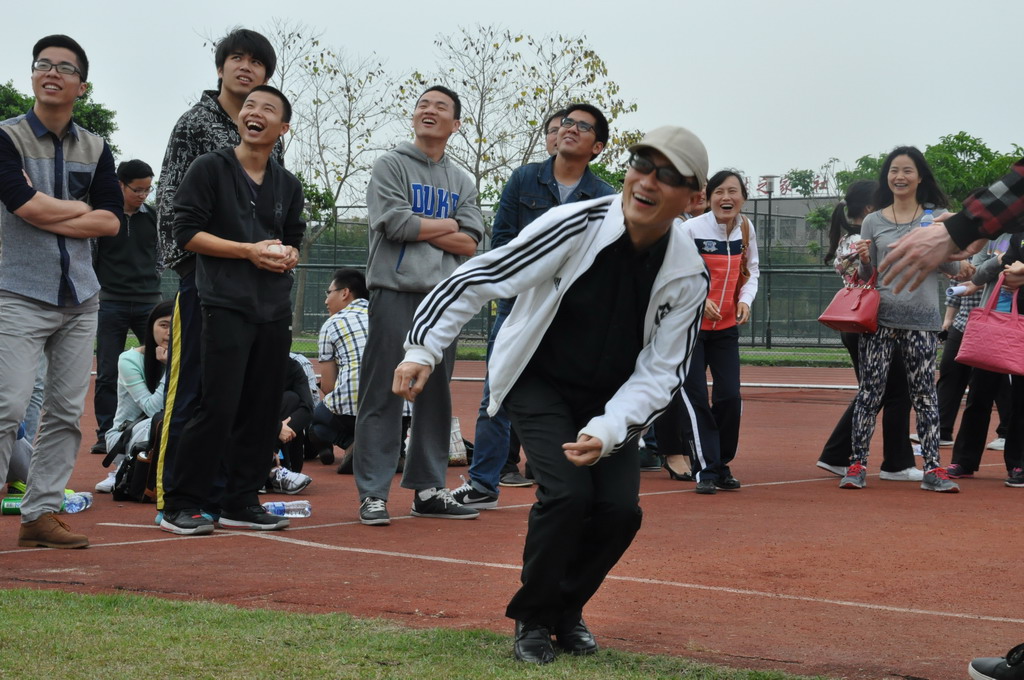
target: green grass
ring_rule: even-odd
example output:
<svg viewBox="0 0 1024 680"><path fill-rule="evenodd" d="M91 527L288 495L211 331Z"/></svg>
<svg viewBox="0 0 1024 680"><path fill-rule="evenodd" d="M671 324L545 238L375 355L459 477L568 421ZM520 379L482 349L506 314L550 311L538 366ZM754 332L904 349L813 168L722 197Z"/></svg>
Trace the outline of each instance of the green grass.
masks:
<svg viewBox="0 0 1024 680"><path fill-rule="evenodd" d="M747 365L770 366L800 366L823 367L852 367L849 355L845 348L817 347L774 347L770 350L760 347L744 347L740 345L740 352L741 364Z"/></svg>
<svg viewBox="0 0 1024 680"><path fill-rule="evenodd" d="M797 677L775 672L723 670L678 659L605 650L591 657L560 657L554 664L541 668L519 664L512 659L509 636L489 632L440 629L408 629L386 620L353 618L343 614L300 614L245 609L217 604L175 601L131 595L83 595L56 591L0 590L0 677L37 678L214 678L325 678L433 680L443 678L626 680L793 680Z"/></svg>

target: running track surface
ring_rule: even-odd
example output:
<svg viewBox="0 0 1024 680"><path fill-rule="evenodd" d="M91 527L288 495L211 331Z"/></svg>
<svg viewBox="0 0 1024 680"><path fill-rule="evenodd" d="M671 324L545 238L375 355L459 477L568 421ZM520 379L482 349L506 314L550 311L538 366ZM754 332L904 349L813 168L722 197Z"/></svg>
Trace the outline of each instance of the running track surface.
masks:
<svg viewBox="0 0 1024 680"><path fill-rule="evenodd" d="M924 493L915 483L878 481L878 436L866 490L838 490L836 478L813 467L823 441L854 392L846 390L746 387L740 451L733 469L745 486L738 492L697 497L691 484L670 481L662 471L642 473L643 526L635 542L586 610L588 622L604 647L680 656L720 665L869 680L904 678L960 680L971 657L1001 654L1022 639L1024 615L1015 593L1021 555L1018 517L1024 490L1005 488L1001 453L987 452L977 479L961 480L962 494ZM409 626L471 628L511 632L503 608L516 587L532 489L503 489L499 510L484 511L478 520L457 522L408 517L411 493L394 484L389 507L394 522L388 527L360 526L353 479L310 460L304 470L315 478L304 494L315 508L312 518L293 521L291 530L267 533L218 531L210 537L174 537L153 526L154 506L115 502L101 495L92 509L69 519L73 528L89 535L93 547L77 551L18 549L16 517L0 517L0 588L47 588L86 593L125 592L302 612L334 612L388 618ZM744 368L744 383L850 385L853 371L836 369ZM79 460L69 486L86 490L102 478L101 457L87 452L94 440L90 393ZM481 390L479 381L453 382L455 412L470 439ZM481 377L480 363L460 362L455 376ZM449 468L449 486L457 486L466 468Z"/></svg>

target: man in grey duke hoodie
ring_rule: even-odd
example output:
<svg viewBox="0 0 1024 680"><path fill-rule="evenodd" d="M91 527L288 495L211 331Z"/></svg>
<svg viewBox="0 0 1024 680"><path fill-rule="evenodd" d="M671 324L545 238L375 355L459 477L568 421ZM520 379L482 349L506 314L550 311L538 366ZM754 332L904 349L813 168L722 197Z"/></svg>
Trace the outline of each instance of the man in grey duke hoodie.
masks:
<svg viewBox="0 0 1024 680"><path fill-rule="evenodd" d="M418 305L434 286L474 253L485 231L472 178L445 157L446 141L460 126L461 104L455 92L436 85L420 95L413 113L414 142L401 144L375 161L367 192L370 245L366 278L370 293L368 338L362 360L353 470L360 497L360 520L369 526L390 524L386 504L399 456L403 399L392 393L393 370L404 356L403 343ZM431 381L415 406L402 486L414 491L412 515L453 519L473 519L479 512L457 504L445 486L451 415L450 381L455 357L455 341L445 350L443 362L446 379Z"/></svg>

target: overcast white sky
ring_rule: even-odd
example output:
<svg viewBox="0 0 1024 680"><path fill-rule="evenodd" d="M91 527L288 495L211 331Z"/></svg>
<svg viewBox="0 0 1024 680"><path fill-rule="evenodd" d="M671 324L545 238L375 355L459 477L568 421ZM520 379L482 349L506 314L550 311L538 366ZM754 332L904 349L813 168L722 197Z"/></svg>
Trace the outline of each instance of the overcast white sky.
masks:
<svg viewBox="0 0 1024 680"><path fill-rule="evenodd" d="M11 3L5 7L0 48L0 81L12 80L19 90L30 92L31 47L37 38L50 33L68 33L88 51L96 99L116 111L120 129L114 137L125 158L140 157L159 169L170 128L203 89L215 86L215 69L202 35L218 36L237 24L256 29L281 16L324 29L323 44L342 46L352 55L378 54L394 72L431 67L435 60L433 37L457 26L493 23L530 34L582 34L607 64L624 97L637 101L639 111L621 120L623 127L647 129L666 124L684 125L699 134L709 149L712 171L730 166L754 176L784 173L793 168L817 168L832 156L851 166L859 156L883 152L898 144L928 145L962 129L1003 153L1024 140L1024 97L1018 52L1024 9L1023 0L860 0L840 3L829 0L659 0L612 2L603 0L487 2L466 0L426 3L399 0L345 1L149 2L88 3L51 0L43 4Z"/></svg>

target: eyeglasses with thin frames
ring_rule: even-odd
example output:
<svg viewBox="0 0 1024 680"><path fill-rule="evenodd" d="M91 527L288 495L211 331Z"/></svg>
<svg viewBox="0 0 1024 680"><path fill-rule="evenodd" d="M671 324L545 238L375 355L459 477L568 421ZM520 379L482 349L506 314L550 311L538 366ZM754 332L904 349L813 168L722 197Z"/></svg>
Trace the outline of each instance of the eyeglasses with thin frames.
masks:
<svg viewBox="0 0 1024 680"><path fill-rule="evenodd" d="M48 72L54 69L59 73L63 75L78 75L81 79L82 75L81 70L74 65L67 62L62 62L55 64L45 59L41 59L34 62L32 65L33 70L41 72Z"/></svg>
<svg viewBox="0 0 1024 680"><path fill-rule="evenodd" d="M132 192L137 196L144 197L148 196L153 190L153 187L141 188L136 188L131 186L127 184L123 184L123 186Z"/></svg>
<svg viewBox="0 0 1024 680"><path fill-rule="evenodd" d="M561 127L568 129L570 129L575 125L581 133L586 133L594 130L595 126L592 124L574 119L570 117L564 117L561 121Z"/></svg>

